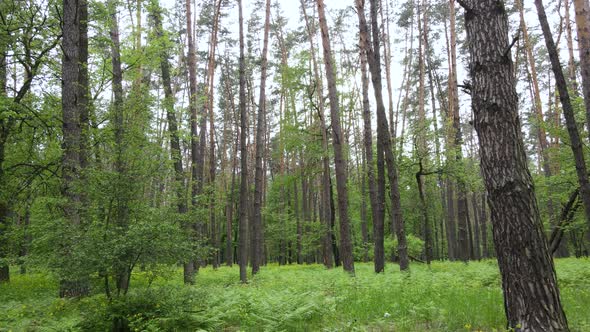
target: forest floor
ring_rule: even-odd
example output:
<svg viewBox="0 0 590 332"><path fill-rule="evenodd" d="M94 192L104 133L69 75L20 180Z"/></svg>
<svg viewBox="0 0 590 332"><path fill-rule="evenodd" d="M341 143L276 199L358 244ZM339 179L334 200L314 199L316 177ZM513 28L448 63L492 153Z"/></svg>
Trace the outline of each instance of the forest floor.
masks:
<svg viewBox="0 0 590 332"><path fill-rule="evenodd" d="M266 266L246 285L239 284L237 267L205 268L200 270L194 287L183 287L182 274L178 269L161 267L157 273L138 272L133 276L130 293L126 296L109 301L102 293L78 300L57 299L57 281L47 273L13 274L10 284L0 284L0 331L109 331L114 318L124 317L131 331L413 331L504 331L505 321L498 269L494 260L468 263L434 262L430 268L422 264L412 264L410 274L400 274L397 265L388 264L384 274L375 274L371 263L356 263L356 278L350 277L340 269L327 270L318 265ZM590 331L590 259L558 259L556 266L563 304L572 331ZM99 283L95 292L100 293Z"/></svg>

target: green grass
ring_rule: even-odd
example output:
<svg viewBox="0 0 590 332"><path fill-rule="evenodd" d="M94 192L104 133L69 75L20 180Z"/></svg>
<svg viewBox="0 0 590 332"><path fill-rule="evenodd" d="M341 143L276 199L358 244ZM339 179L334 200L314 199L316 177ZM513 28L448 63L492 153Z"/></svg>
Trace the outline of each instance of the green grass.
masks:
<svg viewBox="0 0 590 332"><path fill-rule="evenodd" d="M238 283L238 268L201 269L194 287L182 287L182 272L170 269L150 285L147 273L135 273L132 282L132 291L126 298L110 303L100 294L80 300L64 300L56 298L57 290L56 282L46 274L13 275L11 283L0 285L0 331L99 331L108 329L114 317L126 317L132 330L143 331L193 331L198 330L221 331L503 331L505 322L498 270L494 260L466 264L444 262L432 264L430 269L423 265L412 265L410 274L401 274L396 265L388 265L384 274L372 273L372 264L356 264L356 277L350 277L340 269L326 270L320 265L279 267L274 265L265 267L246 286ZM572 331L590 331L590 259L563 259L557 260L556 265L563 303Z"/></svg>

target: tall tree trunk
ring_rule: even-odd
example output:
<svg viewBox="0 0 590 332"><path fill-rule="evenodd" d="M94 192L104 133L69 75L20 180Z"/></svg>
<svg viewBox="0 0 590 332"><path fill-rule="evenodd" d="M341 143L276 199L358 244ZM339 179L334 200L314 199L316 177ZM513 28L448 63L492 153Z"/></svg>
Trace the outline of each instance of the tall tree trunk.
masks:
<svg viewBox="0 0 590 332"><path fill-rule="evenodd" d="M80 120L80 107L79 103L80 91L79 85L80 79L80 40L79 1L64 0L62 18L62 48L63 52L62 71L62 108L63 120L62 125L63 131L62 184L61 191L66 200L64 207L64 215L74 232L79 232L81 223L80 212L80 193L76 188L80 178L81 167L80 162L81 133ZM87 280L70 269L76 263L71 261L75 244L74 239L66 239L63 247L65 259L64 273L60 284L59 297L74 297L86 295L89 289Z"/></svg>
<svg viewBox="0 0 590 332"><path fill-rule="evenodd" d="M522 3L522 0L516 0L520 15L520 28L524 38L524 46L526 53L527 63L530 69L533 92L533 96L534 108L536 116L537 126L537 136L541 153L543 171L546 178L550 178L552 176L551 172L550 161L546 131L545 131L543 110L540 92L535 61L526 23L524 16L524 11ZM548 211L551 221L555 222L553 205L553 201L551 198L551 192L547 192L549 197L548 204Z"/></svg>
<svg viewBox="0 0 590 332"><path fill-rule="evenodd" d="M365 51L361 49L360 52L362 85L362 99L364 130L364 145L369 194L371 206L373 225L374 257L374 266L375 272L379 273L384 271L385 263L384 240L384 206L385 200L381 197L381 193L377 188L375 181L373 151L370 104L369 99L369 79L367 69L367 55ZM383 155L381 152L381 158L378 158L379 167L383 168Z"/></svg>
<svg viewBox="0 0 590 332"><path fill-rule="evenodd" d="M5 145L7 141L9 132L9 124L7 119L1 118L0 121L0 187L4 188L5 182L6 181L3 166L5 155ZM7 41L0 39L0 98L6 98L7 78ZM10 271L9 266L5 259L7 255L7 250L4 243L0 245L0 282L8 282L10 279ZM4 230L7 223L8 209L8 205L3 195L0 195L0 239L5 235Z"/></svg>
<svg viewBox="0 0 590 332"><path fill-rule="evenodd" d="M242 283L247 283L248 251L248 165L247 136L248 124L246 106L246 72L244 48L245 47L244 38L243 18L242 7L242 0L238 0L239 12L239 45L240 49L239 66L239 100L240 122L240 162L241 170L239 208L239 255L240 279Z"/></svg>
<svg viewBox="0 0 590 332"><path fill-rule="evenodd" d="M390 194L393 222L398 241L398 252L400 268L403 271L409 269L409 263L407 249L407 242L405 234L405 227L401 210L401 204L399 188L399 180L397 172L396 160L393 153L393 146L391 139L385 112L385 107L383 102L381 78L380 51L380 42L377 15L378 8L376 0L371 0L371 7L370 7L372 26L372 47L370 43L371 39L368 33L368 27L364 13L364 4L362 0L356 0L356 6L359 20L359 24L361 43L360 47L366 52L372 79L374 93L377 105L377 136L382 145L382 151L377 152L385 156L385 160L387 165L387 174L390 184ZM384 200L385 196L384 194L380 197Z"/></svg>
<svg viewBox="0 0 590 332"><path fill-rule="evenodd" d="M324 235L322 238L323 263L325 267L332 268L336 259L333 255L332 244L332 225L331 192L331 181L329 155L329 147L328 130L325 119L324 109L323 84L316 55L314 40L314 29L306 12L305 2L301 0L301 6L303 10L309 41L317 93L318 115L322 137L322 168L321 193L323 210L320 216L324 225Z"/></svg>
<svg viewBox="0 0 590 332"><path fill-rule="evenodd" d="M574 112L566 82L559 59L559 55L555 44L553 38L542 1L540 0L535 0L535 4L537 9L539 19L550 58L552 70L555 77L563 112L565 118L570 140L570 145L573 153L578 181L580 185L580 197L583 203L586 215L588 226L590 226L590 184L584 154L583 146L576 123ZM590 232L587 232L588 237L590 240Z"/></svg>
<svg viewBox="0 0 590 332"><path fill-rule="evenodd" d="M191 145L191 175L192 179L191 186L191 204L194 210L197 206L197 196L200 192L199 191L201 177L199 177L199 164L202 170L203 158L200 152L199 143L197 116L197 90L196 67L196 60L195 43L193 39L191 5L190 0L186 0L186 19L188 46L188 64L189 86L189 101L190 123ZM189 262L184 263L184 284L194 284L194 276L198 271L200 264L193 259ZM194 233L193 240L201 235L199 231L198 222L193 222L191 226Z"/></svg>
<svg viewBox="0 0 590 332"><path fill-rule="evenodd" d="M347 168L346 159L343 149L343 144L345 140L342 134L340 119L340 109L336 84L335 73L332 60L332 54L329 33L325 13L323 0L316 0L318 11L320 28L321 30L326 76L328 84L328 93L330 104L330 111L332 131L332 143L334 151L334 156L338 202L340 226L340 253L344 270L354 275L354 265L352 247L350 224L348 212Z"/></svg>
<svg viewBox="0 0 590 332"><path fill-rule="evenodd" d="M113 106L112 108L113 114L112 118L115 135L115 170L120 180L117 185L120 188L114 188L117 194L115 214L115 221L120 232L126 232L128 225L129 211L127 194L124 187L127 174L124 159L124 131L123 86L123 76L121 64L119 33L117 11L117 6L114 1L110 1L106 4L111 12L110 17L111 55L112 65L112 76ZM129 285L129 268L126 263L129 257L125 257L123 253L117 253L122 255L115 264L114 269L118 294L122 293L126 295Z"/></svg>
<svg viewBox="0 0 590 332"><path fill-rule="evenodd" d="M449 91L451 96L449 99L449 108L452 119L452 128L451 135L454 140L449 146L449 150L454 158L455 166L461 166L463 162L462 149L462 131L460 125L460 117L457 76L456 54L455 9L455 0L450 0L450 35L451 39L450 43L451 55L451 77L449 85ZM460 176L456 177L457 191L457 234L458 238L455 255L463 261L467 261L469 257L468 228L468 210L466 188L465 182L464 182Z"/></svg>
<svg viewBox="0 0 590 332"><path fill-rule="evenodd" d="M216 189L215 185L216 171L216 167L217 161L215 155L215 132L214 101L214 79L218 30L221 6L222 1L218 0L214 16L213 30L211 38L209 65L209 86L207 92L207 99L206 103L208 111L210 128L209 133L209 182L210 187L209 196L209 223L211 231L210 240L214 249L213 254L213 267L217 268L219 264L219 256L218 252L219 244L216 221Z"/></svg>
<svg viewBox="0 0 590 332"><path fill-rule="evenodd" d="M181 215L186 214L188 210L185 192L184 175L180 142L179 127L174 107L175 103L175 99L172 87L170 69L170 65L168 61L169 56L167 51L164 47L160 53L160 65L164 94L164 106L168 123L168 130L170 138L170 156L173 162L177 211ZM155 33L157 38L165 38L163 31L161 13L161 9L158 5L153 7L151 15L153 16L155 28ZM193 261L184 262L184 278L185 282L191 278L193 267Z"/></svg>
<svg viewBox="0 0 590 332"><path fill-rule="evenodd" d="M266 130L265 126L266 108L266 88L267 62L268 44L270 28L270 0L266 0L264 34L261 65L261 72L260 89L257 119L256 142L255 170L254 191L254 198L252 226L252 239L253 255L251 259L252 269L252 274L257 274L261 263L263 252L263 244L261 240L262 236L262 218L261 214L262 204L262 197L263 177L264 177L262 164L264 151L264 135Z"/></svg>
<svg viewBox="0 0 590 332"><path fill-rule="evenodd" d="M569 82L574 94L577 94L578 86L576 76L576 66L574 57L573 36L571 24L570 9L570 0L566 1L563 1L564 5L565 17L564 23L566 32L566 36L568 51L568 66ZM557 43L559 44L559 38Z"/></svg>
<svg viewBox="0 0 590 332"><path fill-rule="evenodd" d="M577 30L579 55L582 80L583 93L586 112L586 121L588 128L589 136L590 134L590 3L586 0L573 0L575 12L575 18ZM588 236L590 237L590 232L587 232Z"/></svg>
<svg viewBox="0 0 590 332"><path fill-rule="evenodd" d="M567 322L561 305L553 262L549 253L534 193L534 185L528 168L518 113L518 101L508 38L508 17L502 1L492 0L462 0L461 4L466 10L465 21L470 57L470 76L472 80L471 98L474 115L474 126L478 134L482 172L492 216L494 240L501 274L508 328L524 331L568 331Z"/></svg>

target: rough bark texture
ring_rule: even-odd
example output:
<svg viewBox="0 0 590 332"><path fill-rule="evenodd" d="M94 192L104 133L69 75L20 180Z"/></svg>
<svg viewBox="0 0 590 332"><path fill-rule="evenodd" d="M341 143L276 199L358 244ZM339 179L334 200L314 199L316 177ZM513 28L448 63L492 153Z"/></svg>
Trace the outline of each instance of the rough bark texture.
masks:
<svg viewBox="0 0 590 332"><path fill-rule="evenodd" d="M248 255L248 165L247 136L248 126L246 104L246 71L244 49L245 45L244 40L243 17L242 0L238 0L239 8L239 45L240 49L239 66L239 101L240 123L240 166L241 176L239 204L239 256L240 278L241 282L246 283L247 279Z"/></svg>
<svg viewBox="0 0 590 332"><path fill-rule="evenodd" d="M554 41L547 18L542 0L535 0L538 15L551 63L552 70L555 77L557 87L570 140L570 145L574 158L576 171L580 188L580 195L585 211L587 223L590 227L590 184L584 154L584 149L577 126L574 112L566 82L560 62L559 58L559 54Z"/></svg>
<svg viewBox="0 0 590 332"><path fill-rule="evenodd" d="M266 0L265 14L264 37L262 54L260 90L257 120L256 143L254 195L254 200L252 226L252 239L253 255L251 259L252 269L252 273L255 274L258 272L263 253L262 234L262 218L261 214L262 202L263 197L262 193L264 177L262 164L264 151L264 143L266 108L266 88L267 62L268 44L270 28L270 0Z"/></svg>
<svg viewBox="0 0 590 332"><path fill-rule="evenodd" d="M340 122L340 111L335 74L332 57L329 33L326 19L323 0L316 0L319 17L319 23L321 31L326 77L328 84L328 94L330 102L330 110L334 156L338 202L340 226L340 253L344 270L354 275L354 265L352 247L350 224L348 212L347 166L346 162L346 158L343 151L344 138Z"/></svg>
<svg viewBox="0 0 590 332"><path fill-rule="evenodd" d="M502 1L492 0L470 0L460 2L466 8L465 21L470 57L470 76L472 80L472 106L474 114L474 125L478 135L483 179L488 193L488 201L491 211L494 238L502 282L508 327L522 331L568 331L567 322L561 305L553 262L548 250L534 193L533 181L528 169L518 113L518 101L514 71L509 48L508 30L508 18Z"/></svg>
<svg viewBox="0 0 590 332"><path fill-rule="evenodd" d="M359 24L361 43L360 47L366 52L374 90L377 107L377 135L382 147L381 152L378 145L378 154L384 155L387 167L387 174L390 183L389 187L394 228L398 239L398 251L400 270L408 270L409 264L407 249L407 242L405 234L405 227L401 210L401 205L396 160L393 153L393 146L388 127L382 93L380 55L380 44L378 23L377 16L378 8L376 0L371 0L371 7L370 7L372 26L372 47L364 12L364 0L356 0L356 6L359 19ZM384 200L385 194L379 196Z"/></svg>
<svg viewBox="0 0 590 332"><path fill-rule="evenodd" d="M63 150L62 163L62 194L66 199L64 206L64 216L72 229L77 230L81 224L80 213L80 194L77 187L80 176L80 147L81 135L79 98L80 92L79 86L80 74L80 41L79 2L74 0L63 0L63 9L62 48L63 52L62 71L62 89L63 141L62 146ZM60 282L60 297L75 297L84 295L88 293L88 285L86 281L73 277L67 277L72 271L66 266ZM73 244L69 238L64 240L70 243L64 244L64 256L70 257ZM66 261L74 266L77 262Z"/></svg>

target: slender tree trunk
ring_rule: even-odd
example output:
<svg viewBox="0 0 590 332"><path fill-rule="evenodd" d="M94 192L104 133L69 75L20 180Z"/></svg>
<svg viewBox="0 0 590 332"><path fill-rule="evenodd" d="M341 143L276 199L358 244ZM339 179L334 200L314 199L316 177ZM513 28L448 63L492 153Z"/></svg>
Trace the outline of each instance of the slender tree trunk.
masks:
<svg viewBox="0 0 590 332"><path fill-rule="evenodd" d="M240 121L240 159L241 173L240 188L239 211L239 255L240 279L242 283L247 283L248 251L248 165L247 136L248 124L246 106L246 72L244 49L245 45L244 40L243 17L242 10L242 0L238 0L239 12L239 44L240 48L239 67L239 99Z"/></svg>
<svg viewBox="0 0 590 332"><path fill-rule="evenodd" d="M5 156L5 145L7 141L9 132L9 124L7 119L1 118L0 121L0 187L4 188L5 182L6 181L3 167ZM0 39L0 98L6 97L7 79L7 42ZM4 243L0 245L0 282L10 282L10 271L8 263L4 260L7 255L7 250ZM4 230L7 223L8 209L8 205L3 195L0 195L0 239L5 235Z"/></svg>
<svg viewBox="0 0 590 332"><path fill-rule="evenodd" d="M379 31L377 17L377 4L376 0L371 0L371 12L372 30L373 34L372 39L372 48L370 44L371 39L368 33L368 28L364 13L364 5L362 0L356 0L356 5L359 21L361 43L360 47L366 52L372 79L374 93L377 104L377 129L378 140L381 142L383 150L377 152L385 156L387 168L387 174L390 184L390 194L393 222L398 241L398 252L400 268L403 271L409 269L409 263L407 249L407 242L405 234L405 226L402 215L396 160L393 153L393 146L391 139L385 112L385 107L383 102L381 78L380 55L380 46ZM382 200L386 195L382 195Z"/></svg>
<svg viewBox="0 0 590 332"><path fill-rule="evenodd" d="M481 228L482 254L483 258L490 258L491 256L489 252L488 245L488 236L487 229L488 231L487 220L487 215L486 211L487 209L486 196L485 192L481 194L480 216Z"/></svg>
<svg viewBox="0 0 590 332"><path fill-rule="evenodd" d="M266 115L266 88L267 62L268 44L270 28L270 0L266 0L265 14L264 37L262 53L260 89L257 120L255 168L253 219L252 220L252 239L253 255L251 259L252 269L252 275L258 272L263 253L263 243L261 242L262 230L262 218L261 214L262 204L262 198L263 176L264 178L262 163L263 159L264 147L265 119Z"/></svg>
<svg viewBox="0 0 590 332"><path fill-rule="evenodd" d="M164 92L164 106L166 113L168 124L168 130L170 138L170 154L173 164L175 180L176 202L177 210L180 215L186 214L188 210L185 193L184 175L180 142L179 126L174 108L175 100L171 82L170 65L168 61L168 53L166 49L162 49L160 55L160 67L162 76L162 80ZM150 13L153 17L155 26L155 33L158 38L164 38L161 14L161 10L159 5ZM193 267L193 261L184 262L184 278L185 282L191 278Z"/></svg>
<svg viewBox="0 0 590 332"><path fill-rule="evenodd" d="M575 12L575 18L577 30L579 55L582 80L583 93L586 112L586 121L588 128L589 136L590 134L590 4L588 0L573 0ZM588 236L590 237L590 232L587 232Z"/></svg>
<svg viewBox="0 0 590 332"><path fill-rule="evenodd" d="M125 192L125 179L127 175L124 158L125 151L124 132L123 85L123 77L120 54L120 46L118 22L117 11L117 4L113 1L109 1L107 5L111 11L110 18L111 56L112 70L113 112L113 123L115 135L115 170L120 180L117 185L120 188L114 188L117 194L115 214L115 219L119 232L126 232L128 226L129 212L127 192ZM118 296L121 292L126 295L129 285L129 275L130 271L129 267L126 263L129 257L121 256L119 262L115 262L114 268Z"/></svg>
<svg viewBox="0 0 590 332"><path fill-rule="evenodd" d="M190 122L191 144L191 204L194 210L197 206L197 196L199 193L199 176L198 167L203 164L203 159L200 153L199 146L199 142L197 116L197 99L196 56L195 47L193 38L191 5L190 0L186 0L186 20L188 44L188 64L189 86L189 102ZM194 284L194 276L198 271L200 264L192 258L191 261L184 264L184 284ZM201 235L198 231L198 222L192 222L193 233L197 233L191 238L195 239Z"/></svg>
<svg viewBox="0 0 590 332"><path fill-rule="evenodd" d="M574 56L573 37L572 29L571 25L570 8L570 0L566 1L563 1L564 5L565 17L565 22L564 22L566 33L566 37L568 49L568 66L569 82L574 94L577 94L578 86L576 76L576 68ZM559 45L559 39L558 42Z"/></svg>
<svg viewBox="0 0 590 332"><path fill-rule="evenodd" d="M590 185L585 160L583 146L576 123L574 112L566 82L561 66L557 49L553 39L543 4L541 0L535 0L539 19L548 51L552 67L552 70L556 80L556 84L558 91L569 135L571 148L573 153L578 181L580 185L580 197L583 203L586 215L586 221L590 227ZM590 232L587 232L588 237L590 240Z"/></svg>
<svg viewBox="0 0 590 332"><path fill-rule="evenodd" d="M452 119L452 127L451 136L455 139L449 147L449 150L454 158L455 165L459 166L463 164L462 147L463 139L460 124L460 114L457 82L456 45L455 0L450 0L450 8L451 66L451 79L449 85L449 91L451 96L449 99L449 108ZM466 186L464 182L459 175L456 180L457 188L457 238L456 256L463 261L467 261L469 257L468 226L468 211Z"/></svg>
<svg viewBox="0 0 590 332"><path fill-rule="evenodd" d="M371 115L369 97L369 79L367 69L367 55L365 51L361 49L360 52L362 85L362 99L364 130L364 145L369 194L371 206L373 225L374 256L375 272L379 273L384 271L385 263L384 240L384 206L385 200L380 196L382 191L378 191L375 181L373 152ZM378 161L380 169L383 169L383 156Z"/></svg>
<svg viewBox="0 0 590 332"><path fill-rule="evenodd" d="M470 57L470 76L472 80L472 106L474 114L474 126L478 134L483 178L488 194L488 202L491 208L494 239L501 274L508 328L524 331L568 331L567 322L561 305L553 262L549 253L534 193L534 185L528 168L518 113L518 100L508 40L508 17L502 1L492 0L462 0L461 4L466 10L465 21Z"/></svg>
<svg viewBox="0 0 590 332"><path fill-rule="evenodd" d="M208 110L210 128L209 133L209 180L210 184L209 201L209 223L211 231L211 244L214 248L213 255L213 267L217 268L219 264L219 256L218 252L219 244L216 221L216 186L215 182L216 176L216 167L217 161L215 157L215 133L214 102L214 79L218 30L221 6L222 1L220 0L216 3L216 8L214 16L213 30L211 40L209 63L209 86L207 92L207 99L206 103Z"/></svg>
<svg viewBox="0 0 590 332"><path fill-rule="evenodd" d="M480 218L481 214L479 212L476 193L475 192L471 195L472 201L471 199L474 223L474 229L473 233L474 241L474 246L473 250L475 259L480 260L481 258L481 244L480 237L481 233L480 230L481 222Z"/></svg>
<svg viewBox="0 0 590 332"><path fill-rule="evenodd" d="M321 30L326 76L328 84L328 92L330 104L330 111L332 131L332 143L334 151L334 156L338 202L340 226L340 253L344 270L354 275L354 265L351 236L350 224L348 212L347 166L343 148L343 144L345 140L343 136L340 121L340 109L336 84L335 72L332 60L332 53L328 28L326 20L323 0L316 0L318 11L320 28Z"/></svg>
<svg viewBox="0 0 590 332"><path fill-rule="evenodd" d="M526 23L524 16L524 10L522 4L522 0L517 0L517 4L519 8L520 18L520 26L524 41L524 45L527 57L527 62L530 69L531 78L533 90L533 96L534 108L536 116L537 126L537 134L540 150L541 150L542 166L545 177L548 178L552 176L551 171L547 137L544 127L544 119L543 110L540 92L535 61ZM551 193L547 192L549 197L548 204L548 211L552 222L555 222L553 204L551 197Z"/></svg>

